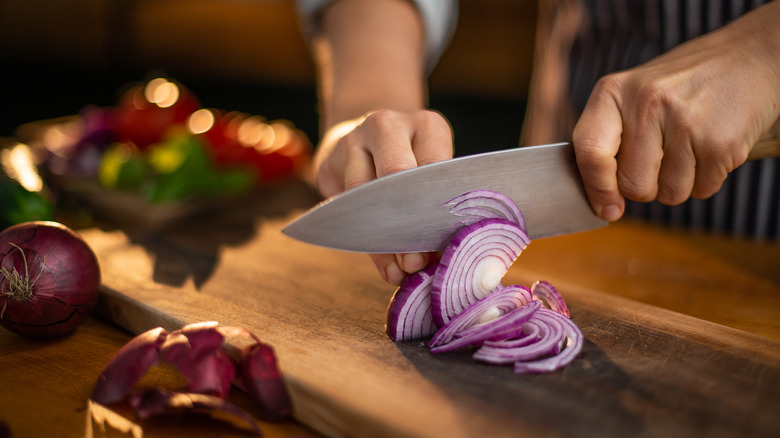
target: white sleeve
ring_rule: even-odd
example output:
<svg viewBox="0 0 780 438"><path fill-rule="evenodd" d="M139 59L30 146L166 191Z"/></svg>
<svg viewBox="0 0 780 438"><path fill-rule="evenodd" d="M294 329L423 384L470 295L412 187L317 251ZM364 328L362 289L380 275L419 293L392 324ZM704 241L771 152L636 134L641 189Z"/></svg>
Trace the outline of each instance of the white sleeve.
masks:
<svg viewBox="0 0 780 438"><path fill-rule="evenodd" d="M456 28L458 15L458 0L411 0L417 8L421 16L425 31L425 55L427 70L431 71L448 45ZM297 10L302 24L306 33L314 36L318 31L318 14L326 6L336 0L296 0Z"/></svg>

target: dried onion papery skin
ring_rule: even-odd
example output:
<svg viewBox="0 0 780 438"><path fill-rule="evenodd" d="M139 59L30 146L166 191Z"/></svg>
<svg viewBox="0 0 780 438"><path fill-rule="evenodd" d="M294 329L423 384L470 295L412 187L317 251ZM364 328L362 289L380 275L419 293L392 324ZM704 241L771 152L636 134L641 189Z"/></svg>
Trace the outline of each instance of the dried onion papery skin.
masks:
<svg viewBox="0 0 780 438"><path fill-rule="evenodd" d="M456 337L450 342L431 348L431 353L441 353L451 351L470 346L480 346L484 341L491 340L504 339L517 336L522 325L532 317L541 305L538 301L532 301L528 303L494 319L471 327L465 332L461 332L461 336Z"/></svg>
<svg viewBox="0 0 780 438"><path fill-rule="evenodd" d="M128 397L137 381L154 365L158 363L159 355L159 349L167 340L169 333L160 326L138 335L125 345L111 358L99 377L92 392L91 399L96 402L106 405L118 402Z"/></svg>
<svg viewBox="0 0 780 438"><path fill-rule="evenodd" d="M501 289L494 291L467 308L462 312L454 317L438 330L429 342L429 348L449 342L459 333L477 324L489 321L507 313L531 301L530 293L527 288L520 286L508 286Z"/></svg>
<svg viewBox="0 0 780 438"><path fill-rule="evenodd" d="M571 319L564 316L557 312L542 307L537 313L536 317L542 319L546 319L551 322L556 321L562 326L566 337L566 344L562 350L556 354L548 357L529 361L518 361L514 363L514 372L518 374L533 373L542 373L555 371L569 364L575 359L582 349L584 342L584 336L580 329Z"/></svg>
<svg viewBox="0 0 780 438"><path fill-rule="evenodd" d="M432 286L433 276L436 270L437 262L430 264L424 269L408 275L402 282L395 292L388 306L386 320L386 332L391 339L395 341L418 339L435 333L438 327L433 320L430 295Z"/></svg>
<svg viewBox="0 0 780 438"><path fill-rule="evenodd" d="M235 405L218 397L197 393L186 393L171 391L161 388L147 388L130 396L130 404L137 416L141 419L145 419L172 412L186 412L190 411L211 412L219 412L230 415L247 423L252 429L256 436L261 436L262 432L256 422L246 411Z"/></svg>
<svg viewBox="0 0 780 438"><path fill-rule="evenodd" d="M563 327L559 324L552 324L542 318L534 317L525 324L537 324L546 326L546 329L542 330L544 334L534 342L523 345L517 345L521 342L511 339L500 341L485 342L472 356L475 360L497 364L506 364L521 361L527 361L558 352L558 344L564 339L564 334Z"/></svg>
<svg viewBox="0 0 780 438"><path fill-rule="evenodd" d="M0 235L0 325L19 334L32 337L53 337L62 336L72 332L90 315L98 299L101 280L100 270L96 256L87 243L75 232L63 224L49 221L35 221L18 224L5 229Z"/></svg>
<svg viewBox="0 0 780 438"><path fill-rule="evenodd" d="M528 235L515 223L504 219L488 218L462 228L457 232L443 253L434 276L431 297L434 321L441 327L455 316L493 290L500 286L500 280L514 261L531 241Z"/></svg>
<svg viewBox="0 0 780 438"><path fill-rule="evenodd" d="M539 300L550 309L570 318L570 314L566 304L563 298L557 289L550 283L541 279L533 284L530 289L533 298Z"/></svg>
<svg viewBox="0 0 780 438"><path fill-rule="evenodd" d="M491 218L502 218L514 222L525 232L526 228L524 217L521 211L512 199L502 193L489 190L474 190L455 197L445 204L451 206L449 213L462 217L461 222L467 225L477 222L482 219Z"/></svg>

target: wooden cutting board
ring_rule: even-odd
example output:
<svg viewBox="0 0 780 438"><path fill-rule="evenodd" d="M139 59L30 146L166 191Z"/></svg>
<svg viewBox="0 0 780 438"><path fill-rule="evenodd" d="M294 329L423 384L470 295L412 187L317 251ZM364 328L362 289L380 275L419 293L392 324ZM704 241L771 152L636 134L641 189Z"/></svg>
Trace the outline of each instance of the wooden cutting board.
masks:
<svg viewBox="0 0 780 438"><path fill-rule="evenodd" d="M317 200L313 193L295 185L268 193L231 211L216 211L163 231L89 230L82 233L99 257L105 284L99 311L135 334L160 325L173 330L187 323L208 320L248 328L275 347L294 405L296 419L326 435L356 437L514 437L775 436L780 432L780 345L775 341L594 290L556 278L544 278L560 288L575 320L587 338L580 358L559 373L515 376L510 367L477 364L464 352L433 356L418 342L393 343L384 333L385 310L393 288L382 281L365 255L340 252L303 244L279 233L284 224ZM504 284L529 284L537 279L534 274L513 266Z"/></svg>

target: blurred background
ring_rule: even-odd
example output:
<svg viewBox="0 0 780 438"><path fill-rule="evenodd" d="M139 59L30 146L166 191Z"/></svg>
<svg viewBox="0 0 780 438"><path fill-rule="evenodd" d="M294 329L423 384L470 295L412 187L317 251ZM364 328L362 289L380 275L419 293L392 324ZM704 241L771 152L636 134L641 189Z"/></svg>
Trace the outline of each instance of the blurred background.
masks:
<svg viewBox="0 0 780 438"><path fill-rule="evenodd" d="M0 0L0 137L11 137L21 123L78 113L86 105L113 105L129 83L140 82L161 74L178 80L193 92L205 107L259 114L270 119L282 118L291 120L315 142L318 136L314 68L298 25L293 1L283 0ZM446 114L454 126L457 154L517 145L530 72L536 3L532 0L461 0L460 23L451 45L431 76L431 106Z"/></svg>

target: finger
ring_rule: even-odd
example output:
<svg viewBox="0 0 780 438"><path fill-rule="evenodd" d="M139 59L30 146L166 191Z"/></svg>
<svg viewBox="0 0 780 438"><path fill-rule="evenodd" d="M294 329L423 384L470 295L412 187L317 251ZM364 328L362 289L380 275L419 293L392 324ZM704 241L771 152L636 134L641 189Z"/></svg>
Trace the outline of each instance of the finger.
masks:
<svg viewBox="0 0 780 438"><path fill-rule="evenodd" d="M424 165L446 160L453 157L453 138L452 129L448 121L439 113L432 111L422 111L417 116L416 129L412 141L412 148L418 166Z"/></svg>
<svg viewBox="0 0 780 438"><path fill-rule="evenodd" d="M333 166L331 165L330 160L324 160L320 166L316 176L318 189L323 196L327 198L344 191L344 181L343 176L336 172Z"/></svg>
<svg viewBox="0 0 780 438"><path fill-rule="evenodd" d="M372 155L376 177L381 177L418 166L412 150L411 139L413 132L413 127L410 120L402 114L396 112L383 110L369 114L363 122L357 129L361 134L361 138L364 143L364 148Z"/></svg>
<svg viewBox="0 0 780 438"><path fill-rule="evenodd" d="M742 158L736 163L730 153L731 148L725 145L708 144L705 149L700 148L695 151L696 157L696 170L693 187L691 194L694 198L705 199L715 194L720 188L730 172L737 166L745 162Z"/></svg>
<svg viewBox="0 0 780 438"><path fill-rule="evenodd" d="M406 274L400 267L395 254L369 254L377 269L380 274L385 281L391 284L398 285L402 282L406 275Z"/></svg>
<svg viewBox="0 0 780 438"><path fill-rule="evenodd" d="M668 205L677 205L685 201L690 195L693 189L696 172L696 159L691 146L690 136L683 134L667 135L664 142L663 151L663 156L658 176L658 187L657 198L659 202Z"/></svg>
<svg viewBox="0 0 780 438"><path fill-rule="evenodd" d="M374 166L374 162L373 158L369 152L358 144L357 146L349 146L344 148L345 152L343 155L347 156L346 162L342 164L344 171L343 182L344 180L344 190L349 190L375 179L377 175ZM355 141L351 139L348 141Z"/></svg>
<svg viewBox="0 0 780 438"><path fill-rule="evenodd" d="M624 117L624 130L620 147L617 157L618 169L618 186L621 194L627 198L637 201L648 202L656 198L658 191L659 172L664 154L664 135L656 115L642 110L641 106L636 115L630 114Z"/></svg>
<svg viewBox="0 0 780 438"><path fill-rule="evenodd" d="M576 156L576 161L580 171L588 198L596 214L607 221L615 221L622 216L625 202L619 191L617 179L617 166L616 155L621 142L622 120L620 112L616 102L607 93L600 91L598 84L575 127L573 134L573 140Z"/></svg>
<svg viewBox="0 0 780 438"><path fill-rule="evenodd" d="M430 253L406 253L406 254L397 254L397 260L401 269L407 273L414 273L426 267L430 259Z"/></svg>

